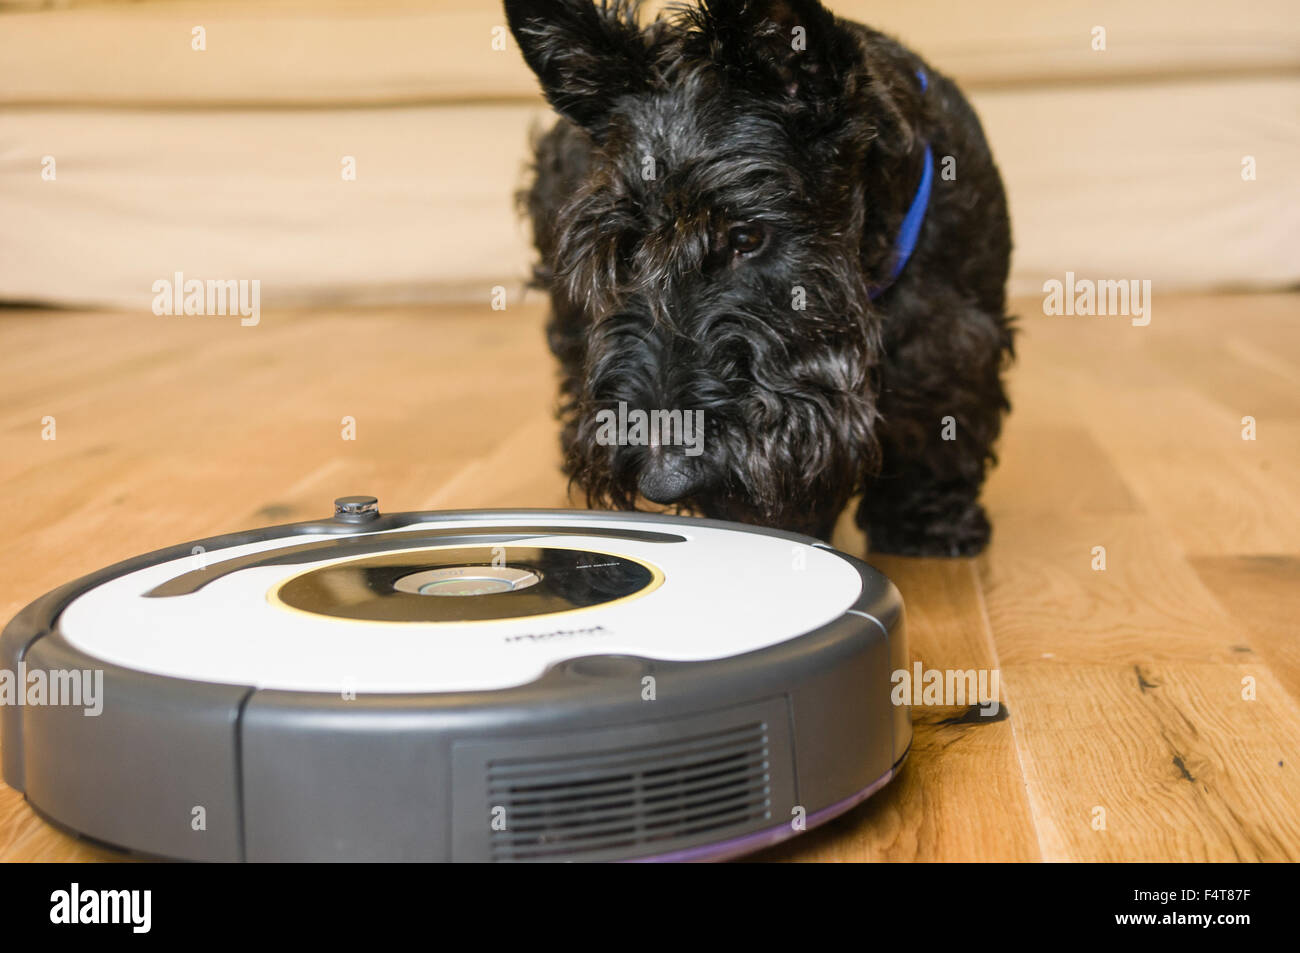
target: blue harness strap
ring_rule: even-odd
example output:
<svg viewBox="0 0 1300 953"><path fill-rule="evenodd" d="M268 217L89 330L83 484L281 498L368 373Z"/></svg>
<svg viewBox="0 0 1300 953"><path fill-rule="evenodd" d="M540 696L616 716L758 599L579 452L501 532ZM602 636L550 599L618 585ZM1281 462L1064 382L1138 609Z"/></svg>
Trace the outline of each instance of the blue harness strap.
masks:
<svg viewBox="0 0 1300 953"><path fill-rule="evenodd" d="M893 265L887 282L871 291L869 297L873 300L886 291L901 273L915 248L928 206L933 182L934 162L931 148L927 143L923 159L922 175L917 191L901 225L895 244ZM928 80L924 71L918 71L917 75L923 92L928 88Z"/></svg>

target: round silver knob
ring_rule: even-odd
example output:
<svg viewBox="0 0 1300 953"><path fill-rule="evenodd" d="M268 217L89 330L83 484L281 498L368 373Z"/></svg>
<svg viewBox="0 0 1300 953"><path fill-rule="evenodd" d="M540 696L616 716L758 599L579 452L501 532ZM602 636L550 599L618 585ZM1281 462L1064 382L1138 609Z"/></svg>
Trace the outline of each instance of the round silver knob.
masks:
<svg viewBox="0 0 1300 953"><path fill-rule="evenodd" d="M335 519L351 522L362 522L374 519L379 516L378 501L376 497L363 495L336 498L335 503Z"/></svg>

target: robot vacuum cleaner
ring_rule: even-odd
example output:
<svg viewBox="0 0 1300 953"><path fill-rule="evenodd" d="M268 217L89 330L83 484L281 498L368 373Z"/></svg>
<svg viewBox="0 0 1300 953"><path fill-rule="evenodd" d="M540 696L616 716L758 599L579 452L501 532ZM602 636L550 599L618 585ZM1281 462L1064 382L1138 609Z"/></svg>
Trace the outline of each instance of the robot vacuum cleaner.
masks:
<svg viewBox="0 0 1300 953"><path fill-rule="evenodd" d="M373 497L347 497L331 518L220 536L130 559L58 588L25 608L0 636L0 674L8 670L12 697L1 708L4 779L51 823L103 844L159 857L208 861L552 861L725 859L776 843L843 813L889 782L912 740L909 710L891 703L891 673L908 665L901 598L892 583L867 565L808 537L719 521L649 514L546 510L380 513Z"/></svg>

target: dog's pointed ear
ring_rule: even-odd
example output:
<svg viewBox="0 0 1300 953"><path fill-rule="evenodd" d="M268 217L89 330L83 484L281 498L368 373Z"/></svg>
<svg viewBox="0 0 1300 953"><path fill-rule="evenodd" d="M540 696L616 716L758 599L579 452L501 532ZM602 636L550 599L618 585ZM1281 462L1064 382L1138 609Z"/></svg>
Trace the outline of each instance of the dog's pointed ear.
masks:
<svg viewBox="0 0 1300 953"><path fill-rule="evenodd" d="M792 102L823 104L842 89L845 75L856 63L861 53L853 37L818 0L703 0L695 23L712 57L734 81L752 86L765 95L784 96Z"/></svg>
<svg viewBox="0 0 1300 953"><path fill-rule="evenodd" d="M636 22L637 0L600 0L599 7L591 0L504 0L509 25L526 62L540 80L544 94L557 111L595 134L602 132L610 108L616 98L647 88L649 80L649 48Z"/></svg>

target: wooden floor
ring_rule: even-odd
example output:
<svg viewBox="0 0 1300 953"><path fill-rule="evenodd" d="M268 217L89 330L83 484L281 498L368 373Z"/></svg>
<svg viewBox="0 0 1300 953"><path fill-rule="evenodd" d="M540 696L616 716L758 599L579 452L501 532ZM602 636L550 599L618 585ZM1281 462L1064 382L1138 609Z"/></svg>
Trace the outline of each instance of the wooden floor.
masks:
<svg viewBox="0 0 1300 953"><path fill-rule="evenodd" d="M1300 295L1156 298L1151 326L1137 329L1124 318L1043 318L1038 300L1021 301L1020 360L1010 379L1015 406L987 494L996 534L988 552L972 562L873 558L905 594L912 654L930 669L999 669L1006 720L967 720L951 708L915 708L916 741L901 777L859 810L763 857L784 860L1300 860L1300 319ZM0 568L0 614L4 617L63 581L136 553L202 536L328 514L335 495L373 492L388 509L565 504L565 484L557 471L552 366L543 348L538 305L469 309L264 313L259 327L243 328L236 318L0 311L0 482L8 508ZM111 858L59 833L37 818L16 793L0 785L0 860ZM844 524L835 542L860 553L863 539ZM1242 440L1243 417L1254 417L1257 440ZM345 416L356 419L356 441L341 439ZM56 440L42 440L45 417L54 417ZM1094 570L1095 547L1105 547L1105 571Z"/></svg>

